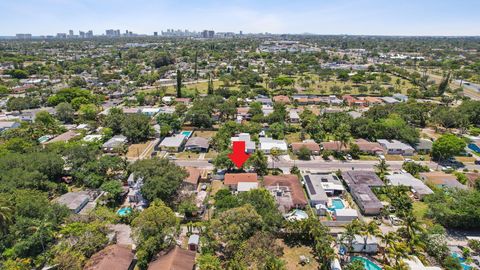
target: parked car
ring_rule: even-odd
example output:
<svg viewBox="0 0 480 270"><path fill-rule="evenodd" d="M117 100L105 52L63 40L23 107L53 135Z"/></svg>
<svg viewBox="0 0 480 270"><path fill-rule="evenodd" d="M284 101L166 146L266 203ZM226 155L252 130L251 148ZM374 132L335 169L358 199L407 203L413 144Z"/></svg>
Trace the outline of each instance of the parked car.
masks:
<svg viewBox="0 0 480 270"><path fill-rule="evenodd" d="M480 160L475 160L474 164L479 165L480 165Z"/></svg>

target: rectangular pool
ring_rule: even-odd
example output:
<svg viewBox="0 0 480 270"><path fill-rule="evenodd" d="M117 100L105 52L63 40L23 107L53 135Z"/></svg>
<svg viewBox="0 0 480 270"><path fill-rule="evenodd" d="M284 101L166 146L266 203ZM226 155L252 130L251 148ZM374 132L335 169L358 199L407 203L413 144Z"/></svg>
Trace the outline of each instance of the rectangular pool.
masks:
<svg viewBox="0 0 480 270"><path fill-rule="evenodd" d="M193 131L183 131L180 133L188 138L190 138L191 134L192 136Z"/></svg>

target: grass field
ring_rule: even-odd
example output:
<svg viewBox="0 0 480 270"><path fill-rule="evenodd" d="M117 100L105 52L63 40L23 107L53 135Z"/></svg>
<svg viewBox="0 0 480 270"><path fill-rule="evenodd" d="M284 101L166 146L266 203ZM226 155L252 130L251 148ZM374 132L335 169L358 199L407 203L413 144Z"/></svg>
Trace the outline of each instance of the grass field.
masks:
<svg viewBox="0 0 480 270"><path fill-rule="evenodd" d="M417 155L412 156L412 159L416 161L430 161L431 159L430 155L421 155L415 154Z"/></svg>
<svg viewBox="0 0 480 270"><path fill-rule="evenodd" d="M128 157L126 158L136 158L140 156L147 147L148 143L147 141L146 143L140 144L133 144L129 146L126 156Z"/></svg>
<svg viewBox="0 0 480 270"><path fill-rule="evenodd" d="M301 269L302 270L310 270L319 269L319 266L315 259L311 248L306 246L294 246L292 247L285 244L282 240L278 239L278 244L284 249L284 253L281 258L286 262L286 269L291 270ZM310 259L310 263L303 265L299 264L300 256L304 256Z"/></svg>
<svg viewBox="0 0 480 270"><path fill-rule="evenodd" d="M217 131L195 131L192 136L195 137L201 137L207 139L209 139L215 136L216 132Z"/></svg>
<svg viewBox="0 0 480 270"><path fill-rule="evenodd" d="M456 156L458 157L455 157L456 160L463 163L471 163L475 162L476 158L474 157Z"/></svg>
<svg viewBox="0 0 480 270"><path fill-rule="evenodd" d="M392 86L400 90L401 93L406 94L407 89L414 87L409 81L393 75L389 74L392 79L390 83L384 83L378 79L375 81L356 84L350 81L345 82L339 81L333 78L328 81L320 81L318 75L314 74L306 74L306 76L310 76L314 83L307 88L304 89L300 87L298 81L301 76L292 76L296 81L295 87L300 93L311 94L317 94L326 95L333 94L330 90L332 86L338 86L342 89L342 93L359 94L358 88L361 84L369 87L376 82L385 88ZM186 96L192 95L197 91L201 94L207 93L208 85L208 81L202 81L197 83L186 83L182 89L182 93ZM176 85L168 85L166 93L169 94L176 94ZM213 82L215 88L224 87L223 82L217 80ZM237 90L240 88L240 84L233 84L227 88ZM343 91L343 87L350 87L352 90ZM396 84L396 79L400 79L400 85ZM266 84L262 83L258 85L264 86ZM368 92L363 94L370 94Z"/></svg>
<svg viewBox="0 0 480 270"><path fill-rule="evenodd" d="M300 137L301 133L300 132L296 132L294 133L290 133L285 135L285 139L288 145L294 142L300 142L302 141ZM309 139L309 135L305 133L305 139Z"/></svg>
<svg viewBox="0 0 480 270"><path fill-rule="evenodd" d="M194 152L180 152L182 153L177 153L176 156L179 159L184 159L195 160L199 158L199 154Z"/></svg>
<svg viewBox="0 0 480 270"><path fill-rule="evenodd" d="M426 203L419 201L415 201L413 204L413 210L412 210L414 217L418 218L416 219L423 222L428 226L429 226L433 225L433 221L427 218L426 215L428 211L428 206Z"/></svg>
<svg viewBox="0 0 480 270"><path fill-rule="evenodd" d="M215 150L210 149L208 153L205 154L205 159L211 159L215 158L218 154Z"/></svg>
<svg viewBox="0 0 480 270"><path fill-rule="evenodd" d="M378 157L377 156L367 155L360 155L359 158L361 160L370 160L370 161L374 160L378 160Z"/></svg>
<svg viewBox="0 0 480 270"><path fill-rule="evenodd" d="M405 159L400 155L386 155L385 158L388 161L402 161Z"/></svg>

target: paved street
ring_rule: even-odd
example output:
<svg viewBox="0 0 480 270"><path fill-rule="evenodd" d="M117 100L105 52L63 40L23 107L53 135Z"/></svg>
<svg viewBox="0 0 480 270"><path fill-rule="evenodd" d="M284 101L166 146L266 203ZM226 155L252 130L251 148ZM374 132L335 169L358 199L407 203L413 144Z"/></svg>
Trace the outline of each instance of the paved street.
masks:
<svg viewBox="0 0 480 270"><path fill-rule="evenodd" d="M346 170L351 170L353 166L357 170L374 170L374 165L378 164L378 161L362 161L358 160L354 161L321 161L317 160L307 161L291 161L280 161L274 162L274 165L271 161L267 164L271 168L273 167L283 169L290 168L295 165L300 169L305 170L323 170L327 171ZM213 169L213 165L206 160L175 160L175 164L182 166L189 166L208 169ZM397 170L402 168L403 161L388 161L391 170ZM423 164L428 166L433 169L436 169L437 164L433 162L420 162Z"/></svg>

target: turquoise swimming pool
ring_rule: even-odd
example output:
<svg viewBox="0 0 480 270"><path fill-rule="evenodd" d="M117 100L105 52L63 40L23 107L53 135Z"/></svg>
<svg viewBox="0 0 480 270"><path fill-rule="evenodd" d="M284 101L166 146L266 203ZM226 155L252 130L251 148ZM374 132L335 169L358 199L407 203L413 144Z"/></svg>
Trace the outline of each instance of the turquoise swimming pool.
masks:
<svg viewBox="0 0 480 270"><path fill-rule="evenodd" d="M188 138L192 135L193 131L183 131L180 133Z"/></svg>
<svg viewBox="0 0 480 270"><path fill-rule="evenodd" d="M120 209L117 212L118 215L121 216L125 216L131 213L132 211L133 210L129 207L124 207Z"/></svg>
<svg viewBox="0 0 480 270"><path fill-rule="evenodd" d="M377 265L373 262L363 257L352 256L351 261L359 260L363 262L365 270L382 270L382 268L381 267Z"/></svg>
<svg viewBox="0 0 480 270"><path fill-rule="evenodd" d="M345 207L345 206L342 200L340 199L333 199L332 201L332 205L334 209L344 209Z"/></svg>
<svg viewBox="0 0 480 270"><path fill-rule="evenodd" d="M452 253L452 257L459 259L462 267L463 267L464 270L470 270L472 267L464 263L465 261L465 259L460 255L454 252Z"/></svg>

